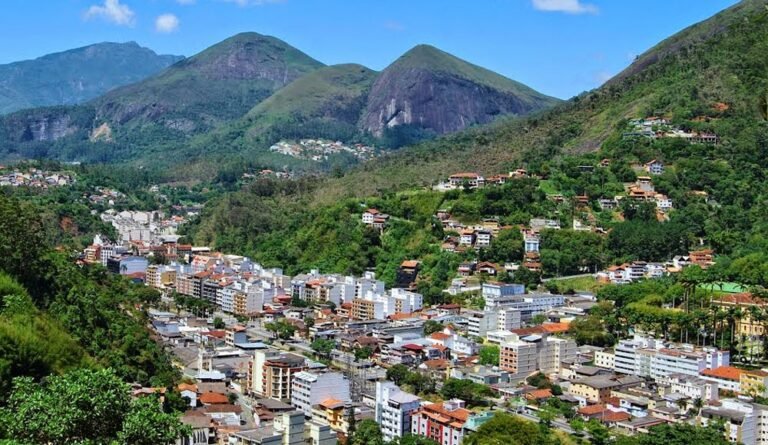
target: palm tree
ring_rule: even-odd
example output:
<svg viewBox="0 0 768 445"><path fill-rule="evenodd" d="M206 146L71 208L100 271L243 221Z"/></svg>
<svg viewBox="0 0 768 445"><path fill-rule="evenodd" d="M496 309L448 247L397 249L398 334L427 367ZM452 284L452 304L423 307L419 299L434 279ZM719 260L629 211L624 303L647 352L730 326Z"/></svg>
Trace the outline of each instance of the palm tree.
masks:
<svg viewBox="0 0 768 445"><path fill-rule="evenodd" d="M688 404L688 400L686 399L679 399L676 403L681 413L684 413L686 411Z"/></svg>
<svg viewBox="0 0 768 445"><path fill-rule="evenodd" d="M698 416L699 416L704 405L703 399L700 397L698 397L693 400L693 406L696 411L697 415Z"/></svg>

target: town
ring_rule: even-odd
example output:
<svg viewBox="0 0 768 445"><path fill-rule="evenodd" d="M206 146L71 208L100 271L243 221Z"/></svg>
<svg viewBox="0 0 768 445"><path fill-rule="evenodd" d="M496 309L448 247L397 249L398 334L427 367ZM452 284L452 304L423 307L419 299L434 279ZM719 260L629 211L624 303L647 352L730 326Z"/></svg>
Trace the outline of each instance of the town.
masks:
<svg viewBox="0 0 768 445"><path fill-rule="evenodd" d="M97 237L82 257L82 263L96 265L162 292L162 302L148 312L156 338L172 351L186 381L177 388L190 404L182 419L194 432L184 443L271 444L307 439L311 444L335 445L365 420L376 422L386 442L416 434L442 445L456 445L501 410L531 421L544 422L567 433L588 437L603 430L629 435L646 432L653 426L683 422L704 425L714 422L725 425L726 436L745 444L756 444L767 425L768 370L733 366L729 351L660 337L639 328L611 347L577 343L571 330L598 305L594 293L556 294L492 280L494 268L487 265L490 278L460 292L474 292L480 304L471 309L455 303L428 305L414 287L420 262L404 260L398 271L398 287L387 289L372 271L361 276L327 274L315 270L289 277L279 268L266 268L244 257L178 243L179 237L160 236L141 251L116 245ZM594 280L620 284L676 273L692 264L706 268L714 262L711 250L674 258L667 264L631 263L594 274ZM758 308L765 305L748 293L729 293L713 303L723 310ZM733 326L737 332L762 337L763 324L745 315ZM361 223L385 225L388 216L369 208L361 216ZM535 232L525 232L529 253L536 253ZM150 393L161 389L139 388L136 393ZM151 260L160 253L167 265Z"/></svg>
<svg viewBox="0 0 768 445"><path fill-rule="evenodd" d="M369 146L362 144L345 144L339 141L330 141L319 139L302 139L297 142L281 141L271 146L270 151L300 159L306 159L317 162L327 161L332 155L348 154L353 156L358 159L363 160L371 159L376 156L376 151L374 147Z"/></svg>

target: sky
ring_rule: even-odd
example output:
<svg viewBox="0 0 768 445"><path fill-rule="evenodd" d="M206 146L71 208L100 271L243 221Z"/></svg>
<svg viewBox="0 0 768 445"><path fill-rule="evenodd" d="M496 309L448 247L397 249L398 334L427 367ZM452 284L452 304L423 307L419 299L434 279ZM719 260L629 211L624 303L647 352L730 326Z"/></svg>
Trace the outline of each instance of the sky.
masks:
<svg viewBox="0 0 768 445"><path fill-rule="evenodd" d="M638 55L665 38L734 4L735 0L502 0L33 0L3 0L0 9L0 64L35 58L46 54L105 41L120 42L135 41L160 53L190 56L239 32L252 31L277 37L326 64L356 62L379 71L416 44L426 43L530 86L552 96L567 98L596 87L623 69Z"/></svg>

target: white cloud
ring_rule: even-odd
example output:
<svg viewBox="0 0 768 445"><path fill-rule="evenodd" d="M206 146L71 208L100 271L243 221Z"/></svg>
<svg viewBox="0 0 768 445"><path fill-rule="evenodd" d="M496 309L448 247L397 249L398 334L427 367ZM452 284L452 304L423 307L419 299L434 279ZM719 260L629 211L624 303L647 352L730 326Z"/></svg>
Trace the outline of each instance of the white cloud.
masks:
<svg viewBox="0 0 768 445"><path fill-rule="evenodd" d="M386 21L384 24L384 28L390 31L399 32L405 31L406 28L405 25L400 22L391 20L390 21Z"/></svg>
<svg viewBox="0 0 768 445"><path fill-rule="evenodd" d="M286 0L223 0L224 2L233 3L237 4L237 5L242 7L251 6L261 6L269 4L282 3Z"/></svg>
<svg viewBox="0 0 768 445"><path fill-rule="evenodd" d="M600 85L604 84L606 82L612 78L613 76L610 72L606 71L600 71L596 73L595 73L593 77L596 82Z"/></svg>
<svg viewBox="0 0 768 445"><path fill-rule="evenodd" d="M104 0L103 5L93 5L87 10L84 17L88 20L95 18L100 18L121 26L133 26L135 23L135 13L126 5L120 3L120 0Z"/></svg>
<svg viewBox="0 0 768 445"><path fill-rule="evenodd" d="M180 22L177 16L173 14L162 14L156 18L155 23L155 28L157 32L164 33L171 33L177 31L179 28Z"/></svg>
<svg viewBox="0 0 768 445"><path fill-rule="evenodd" d="M537 10L549 12L561 12L569 14L595 14L599 11L596 5L592 4L582 3L581 0L532 0L533 6Z"/></svg>

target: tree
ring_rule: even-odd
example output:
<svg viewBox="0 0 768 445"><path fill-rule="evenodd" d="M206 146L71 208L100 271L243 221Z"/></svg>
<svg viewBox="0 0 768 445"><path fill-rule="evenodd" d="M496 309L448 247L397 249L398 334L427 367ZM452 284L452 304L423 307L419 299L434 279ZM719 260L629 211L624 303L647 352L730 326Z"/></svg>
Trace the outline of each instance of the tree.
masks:
<svg viewBox="0 0 768 445"><path fill-rule="evenodd" d="M499 366L500 349L498 345L490 344L488 345L484 345L480 348L479 355L479 359L480 363L484 365L495 366Z"/></svg>
<svg viewBox="0 0 768 445"><path fill-rule="evenodd" d="M365 419L358 424L355 432L350 435L350 440L347 442L351 445L383 445L384 441L382 433L378 423L371 419Z"/></svg>
<svg viewBox="0 0 768 445"><path fill-rule="evenodd" d="M389 444L393 445L439 445L437 442L429 438L409 433L397 438Z"/></svg>
<svg viewBox="0 0 768 445"><path fill-rule="evenodd" d="M125 444L145 445L174 444L181 437L190 434L190 429L179 422L177 415L164 413L158 399L153 396L136 398L132 403L131 409L123 421L122 428L118 435L119 442Z"/></svg>
<svg viewBox="0 0 768 445"><path fill-rule="evenodd" d="M217 329L223 329L227 326L221 317L215 317L213 321L214 328Z"/></svg>
<svg viewBox="0 0 768 445"><path fill-rule="evenodd" d="M319 356L326 358L330 357L331 352L335 349L336 345L335 340L325 339L317 339L312 342L310 346L315 352Z"/></svg>
<svg viewBox="0 0 768 445"><path fill-rule="evenodd" d="M440 323L434 320L427 320L424 324L424 334L427 336L432 334L433 333L442 331L444 328L443 324Z"/></svg>
<svg viewBox="0 0 768 445"><path fill-rule="evenodd" d="M290 339L294 335L296 331L296 327L292 324L283 320L279 320L275 322L267 323L264 325L265 329L273 333L276 338L284 340Z"/></svg>
<svg viewBox="0 0 768 445"><path fill-rule="evenodd" d="M538 314L534 316L533 316L531 320L531 324L536 326L542 324L547 321L547 319L546 315L542 314Z"/></svg>
<svg viewBox="0 0 768 445"><path fill-rule="evenodd" d="M121 381L111 369L98 370L80 369L58 376L51 376L43 383L36 383L28 377L16 379L6 406L0 409L0 439L11 438L24 442L35 443L112 443L116 440L126 444L158 444L175 443L176 439L187 433L187 429L181 425L176 414L165 414L158 399L152 397L142 398L131 401L129 386Z"/></svg>
<svg viewBox="0 0 768 445"><path fill-rule="evenodd" d="M637 441L637 445L726 445L730 443L724 438L723 431L711 426L705 427L698 427L684 423L676 423L674 424L664 424L650 428L649 433L636 436Z"/></svg>
<svg viewBox="0 0 768 445"><path fill-rule="evenodd" d="M466 436L463 442L464 445L499 445L503 444L528 445L549 445L554 443L552 436L547 432L540 429L536 424L505 413L501 413L497 412L492 419L489 420L479 427L477 431Z"/></svg>
<svg viewBox="0 0 768 445"><path fill-rule="evenodd" d="M363 347L356 348L354 351L354 355L356 360L362 360L369 359L373 354L373 350L371 347L367 346L363 346Z"/></svg>
<svg viewBox="0 0 768 445"><path fill-rule="evenodd" d="M606 427L596 419L590 419L586 424L586 429L589 433L591 437L591 443L597 445L608 445L610 438L610 432L607 427Z"/></svg>
<svg viewBox="0 0 768 445"><path fill-rule="evenodd" d="M387 369L386 374L386 378L391 381L398 385L404 384L409 375L410 371L406 365L401 364L397 364Z"/></svg>
<svg viewBox="0 0 768 445"><path fill-rule="evenodd" d="M441 395L446 399L453 399L455 398L463 400L470 406L484 403L486 398L492 395L490 388L484 385L461 379L449 378L444 383L440 391Z"/></svg>

